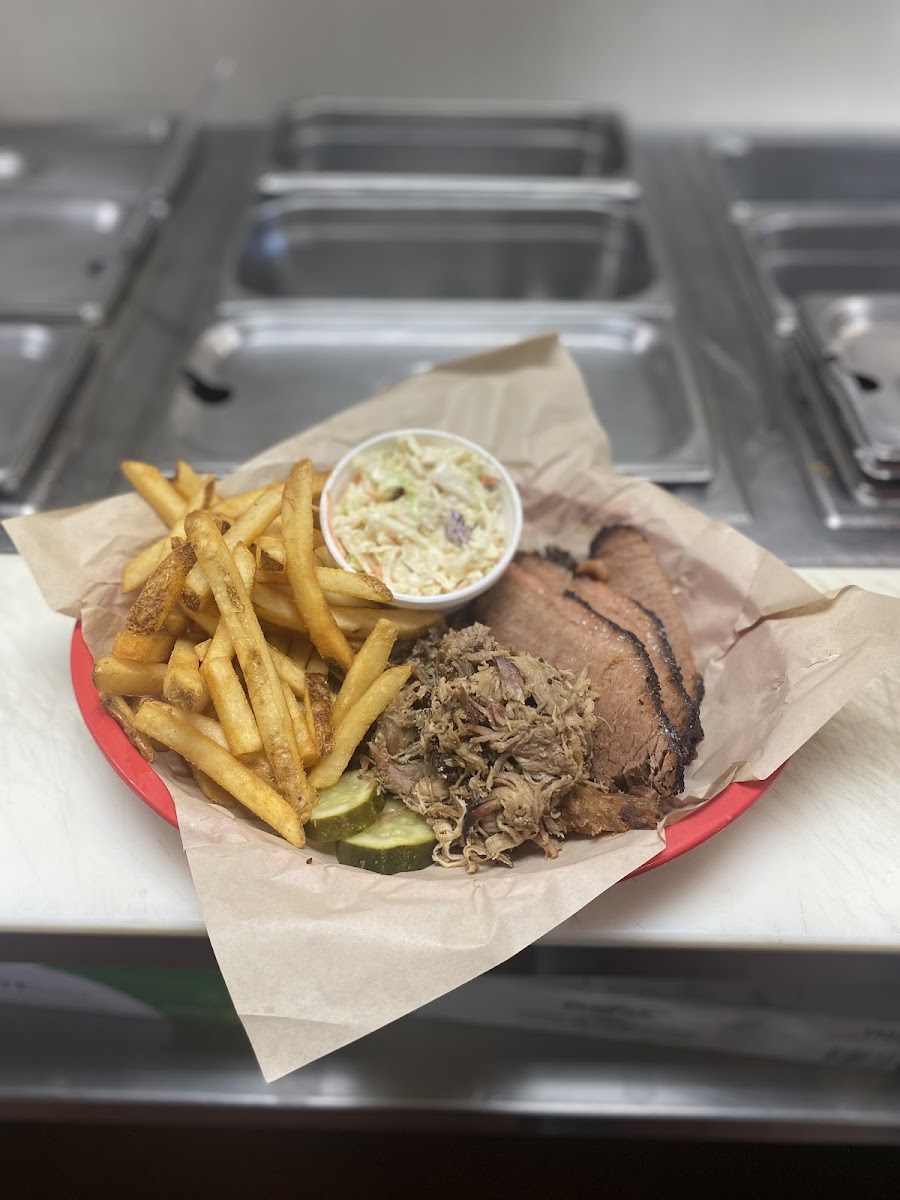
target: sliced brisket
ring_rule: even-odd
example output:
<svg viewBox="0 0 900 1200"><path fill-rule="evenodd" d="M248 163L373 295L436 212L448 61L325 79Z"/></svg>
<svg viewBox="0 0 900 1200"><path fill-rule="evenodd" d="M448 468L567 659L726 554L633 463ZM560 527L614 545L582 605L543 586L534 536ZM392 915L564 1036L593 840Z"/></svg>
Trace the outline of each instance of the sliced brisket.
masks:
<svg viewBox="0 0 900 1200"><path fill-rule="evenodd" d="M599 719L594 736L593 777L597 783L624 791L644 787L660 798L676 795L682 788L683 770L680 742L662 707L657 676L642 644L633 634L591 610L587 603L573 594L559 595L554 585L514 564L500 582L476 603L477 619L490 627L496 639L516 651L536 656L577 675L586 670L597 699L595 711Z"/></svg>
<svg viewBox="0 0 900 1200"><path fill-rule="evenodd" d="M699 705L703 692L703 682L694 662L688 630L665 574L651 546L637 529L625 525L602 528L591 542L590 556L602 558L609 572L609 584L616 590L637 601L658 617L662 624L680 670L684 686L690 697Z"/></svg>
<svg viewBox="0 0 900 1200"><path fill-rule="evenodd" d="M587 603L594 612L634 635L643 645L657 676L661 702L665 713L681 740L682 756L686 762L696 754L695 747L702 735L697 706L685 690L678 665L660 620L640 603L615 590L607 584L586 576L573 576L564 568L538 554L524 554L516 561L523 569L539 578L559 593L570 590Z"/></svg>

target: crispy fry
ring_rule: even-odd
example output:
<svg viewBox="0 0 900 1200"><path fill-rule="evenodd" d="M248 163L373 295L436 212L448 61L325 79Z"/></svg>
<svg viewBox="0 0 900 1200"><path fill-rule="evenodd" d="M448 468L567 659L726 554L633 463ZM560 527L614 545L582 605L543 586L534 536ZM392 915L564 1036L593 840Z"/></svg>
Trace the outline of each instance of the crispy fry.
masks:
<svg viewBox="0 0 900 1200"><path fill-rule="evenodd" d="M197 785L204 796L213 803L230 810L240 810L241 806L227 791L195 766L191 765L191 771Z"/></svg>
<svg viewBox="0 0 900 1200"><path fill-rule="evenodd" d="M175 638L166 632L144 633L123 630L116 635L113 647L113 654L118 657L144 663L167 662L175 642Z"/></svg>
<svg viewBox="0 0 900 1200"><path fill-rule="evenodd" d="M224 517L230 521L234 521L244 514L251 505L261 496L269 491L275 490L280 494L284 486L283 482L279 482L238 494L232 497L220 498L215 503L215 513Z"/></svg>
<svg viewBox="0 0 900 1200"><path fill-rule="evenodd" d="M175 472L173 482L175 488L185 500L191 499L201 486L203 482L198 474L190 464L183 460L177 460L175 467Z"/></svg>
<svg viewBox="0 0 900 1200"><path fill-rule="evenodd" d="M318 652L317 650L313 649L309 658L306 669L307 675L312 674L322 674L327 676L329 673L329 667L322 656Z"/></svg>
<svg viewBox="0 0 900 1200"><path fill-rule="evenodd" d="M257 775L232 755L196 729L175 710L157 701L148 700L143 702L135 715L135 725L139 730L178 753L227 791L258 817L273 828L293 846L302 847L306 841L299 814L289 802L270 787Z"/></svg>
<svg viewBox="0 0 900 1200"><path fill-rule="evenodd" d="M263 750L254 754L246 756L242 761L261 778L275 790L278 791L273 771L270 764Z"/></svg>
<svg viewBox="0 0 900 1200"><path fill-rule="evenodd" d="M226 737L229 749L238 757L262 751L263 744L252 709L229 656L225 657L206 657L200 669L209 691L213 706Z"/></svg>
<svg viewBox="0 0 900 1200"><path fill-rule="evenodd" d="M320 758L313 735L309 728L306 715L297 698L288 684L282 681L286 704L289 711L299 750L305 766L313 766Z"/></svg>
<svg viewBox="0 0 900 1200"><path fill-rule="evenodd" d="M100 698L103 707L106 711L117 723L131 742L147 762L152 763L155 755L152 743L148 737L135 728L133 719L134 713L127 701L121 695L101 694Z"/></svg>
<svg viewBox="0 0 900 1200"><path fill-rule="evenodd" d="M382 674L348 711L335 735L333 750L310 772L310 781L315 788L320 789L331 786L337 782L366 733L369 727L381 714L407 680L411 672L409 664L392 668Z"/></svg>
<svg viewBox="0 0 900 1200"><path fill-rule="evenodd" d="M391 652L398 635L397 626L390 619L380 618L358 652L350 669L344 679L332 710L332 718L335 729L339 729L342 722L351 708L387 667Z"/></svg>
<svg viewBox="0 0 900 1200"><path fill-rule="evenodd" d="M108 655L98 659L95 664L92 677L95 688L100 692L114 695L135 696L161 695L166 671L166 662L144 663Z"/></svg>
<svg viewBox="0 0 900 1200"><path fill-rule="evenodd" d="M288 651L288 655L297 665L305 670L313 652L311 644L307 638L300 636L295 636L291 641Z"/></svg>
<svg viewBox="0 0 900 1200"><path fill-rule="evenodd" d="M240 543L250 544L267 526L281 505L281 495L277 488L270 487L255 499L245 512L241 514L224 534L225 545L232 550ZM199 563L192 568L184 587L183 602L191 612L201 607L210 593L210 587L202 567Z"/></svg>
<svg viewBox="0 0 900 1200"><path fill-rule="evenodd" d="M292 691L297 696L304 697L306 693L306 674L305 669L301 667L286 654L281 652L270 642L270 651L279 677Z"/></svg>
<svg viewBox="0 0 900 1200"><path fill-rule="evenodd" d="M225 749L229 749L227 737L221 725L215 718L203 713L184 711L183 716L190 725Z"/></svg>
<svg viewBox="0 0 900 1200"><path fill-rule="evenodd" d="M220 622L218 611L214 603L196 612L189 612L182 608L183 613L191 623L195 625L210 638L214 637Z"/></svg>
<svg viewBox="0 0 900 1200"><path fill-rule="evenodd" d="M190 513L185 522L186 529L208 580L222 619L226 621L236 656L240 664L263 745L283 795L295 806L302 819L307 818L316 799L306 777L279 679L256 614L233 557L209 513Z"/></svg>
<svg viewBox="0 0 900 1200"><path fill-rule="evenodd" d="M323 590L332 595L387 604L393 602L393 595L384 583L373 575L320 566L316 568L316 577Z"/></svg>
<svg viewBox="0 0 900 1200"><path fill-rule="evenodd" d="M161 630L178 602L188 573L196 560L195 552L189 542L182 542L168 553L150 575L125 618L125 630L136 633L154 633Z"/></svg>
<svg viewBox="0 0 900 1200"><path fill-rule="evenodd" d="M144 585L153 570L174 545L174 538L184 538L183 514L173 526L168 535L159 539L124 565L122 577L122 590L126 593ZM198 510L206 507L213 493L215 480L213 475L198 477L199 485L196 491L189 499L184 512Z"/></svg>
<svg viewBox="0 0 900 1200"><path fill-rule="evenodd" d="M399 609L392 609L388 611L372 608L347 606L334 609L334 615L337 622L346 634L368 636L381 618L387 616L397 628L399 640L404 640L418 637L428 629L441 623L442 619L441 613Z"/></svg>
<svg viewBox="0 0 900 1200"><path fill-rule="evenodd" d="M195 644L195 648L197 656L201 663L205 657L209 649L212 645L214 639L208 638L205 640Z"/></svg>
<svg viewBox="0 0 900 1200"><path fill-rule="evenodd" d="M182 611L176 609L169 613L164 623L163 628L165 631L175 637L183 636L187 632L188 621Z"/></svg>
<svg viewBox="0 0 900 1200"><path fill-rule="evenodd" d="M312 463L306 459L300 461L293 469L284 488L282 510L282 522L285 544L287 573L295 603L315 647L328 663L343 671L347 671L353 660L353 651L328 607L316 577L313 541L312 502Z"/></svg>
<svg viewBox="0 0 900 1200"><path fill-rule="evenodd" d="M209 690L199 668L197 652L193 644L186 638L180 638L176 641L169 659L163 686L163 696L170 703L187 710L201 712L209 702Z"/></svg>
<svg viewBox="0 0 900 1200"><path fill-rule="evenodd" d="M137 461L130 460L121 462L120 468L132 486L169 528L182 517L185 511L185 501L171 482L153 465Z"/></svg>
<svg viewBox="0 0 900 1200"><path fill-rule="evenodd" d="M331 752L334 742L334 733L332 717L332 708L333 698L328 684L327 675L312 673L307 678L305 697L305 708L307 724L312 735L318 758L324 758Z"/></svg>
<svg viewBox="0 0 900 1200"><path fill-rule="evenodd" d="M265 584L254 584L253 593L253 602L259 618L280 628L302 633L308 632L305 623L292 596L288 591Z"/></svg>
<svg viewBox="0 0 900 1200"><path fill-rule="evenodd" d="M126 594L141 587L171 547L171 537L167 535L150 545L126 563L123 569L121 584L122 591Z"/></svg>

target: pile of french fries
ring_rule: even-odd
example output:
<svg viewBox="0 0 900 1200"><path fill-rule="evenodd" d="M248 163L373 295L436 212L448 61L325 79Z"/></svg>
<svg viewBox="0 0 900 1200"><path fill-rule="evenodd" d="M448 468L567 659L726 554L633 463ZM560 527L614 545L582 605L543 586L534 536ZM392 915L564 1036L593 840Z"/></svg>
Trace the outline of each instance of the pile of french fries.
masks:
<svg viewBox="0 0 900 1200"><path fill-rule="evenodd" d="M159 746L177 752L189 764L202 794L219 805L244 807L296 847L305 845L304 828L321 790L339 781L369 728L408 679L409 665L388 666L396 641L412 640L441 619L438 615L391 608L392 594L378 578L337 568L318 525L318 503L327 474L316 473L309 459L298 461L286 481L227 498L217 495L217 480L179 461L172 481L149 463L123 462L123 474L169 530L123 567L122 591L137 594L110 654L95 661L93 680L106 709L149 762Z"/></svg>

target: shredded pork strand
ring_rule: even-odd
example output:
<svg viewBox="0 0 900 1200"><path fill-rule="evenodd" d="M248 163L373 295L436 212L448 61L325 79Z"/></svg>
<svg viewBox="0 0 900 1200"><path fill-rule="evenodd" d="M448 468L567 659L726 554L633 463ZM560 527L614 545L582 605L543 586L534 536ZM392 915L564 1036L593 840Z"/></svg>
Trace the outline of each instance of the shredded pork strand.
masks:
<svg viewBox="0 0 900 1200"><path fill-rule="evenodd" d="M475 625L422 639L413 650L413 675L380 719L369 747L371 766L380 783L428 821L437 837L434 860L444 866L463 866L472 874L487 860L512 866L510 852L528 840L540 846L547 857L556 858L564 832L559 808L589 777L595 720L593 699L585 674L577 679L532 656L513 654L497 644L484 625Z"/></svg>

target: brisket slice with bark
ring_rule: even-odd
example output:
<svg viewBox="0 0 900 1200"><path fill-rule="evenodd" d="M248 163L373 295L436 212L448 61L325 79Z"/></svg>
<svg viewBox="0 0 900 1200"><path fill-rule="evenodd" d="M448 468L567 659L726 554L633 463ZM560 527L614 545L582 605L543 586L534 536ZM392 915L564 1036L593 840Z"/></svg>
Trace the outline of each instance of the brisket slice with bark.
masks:
<svg viewBox="0 0 900 1200"><path fill-rule="evenodd" d="M695 665L687 627L665 574L654 551L641 532L631 526L619 525L601 529L593 539L590 549L591 556L602 558L608 569L610 586L643 605L661 621L680 670L685 689L697 705L703 697L703 680Z"/></svg>
<svg viewBox="0 0 900 1200"><path fill-rule="evenodd" d="M683 785L683 766L679 738L663 711L656 674L643 646L633 634L592 611L587 603L572 594L560 595L541 579L513 563L496 586L477 601L477 619L490 627L495 638L515 651L534 655L577 675L586 669L595 695L597 726L594 735L592 779L602 788L626 791L637 789L659 798L675 796Z"/></svg>
<svg viewBox="0 0 900 1200"><path fill-rule="evenodd" d="M559 593L569 590L588 603L594 612L633 634L643 645L658 678L661 702L666 715L681 739L682 758L687 762L696 755L696 744L702 736L697 706L685 690L679 668L661 622L655 615L638 602L616 591L607 584L588 577L574 576L563 567L539 554L522 554L516 561L523 569L537 576Z"/></svg>

